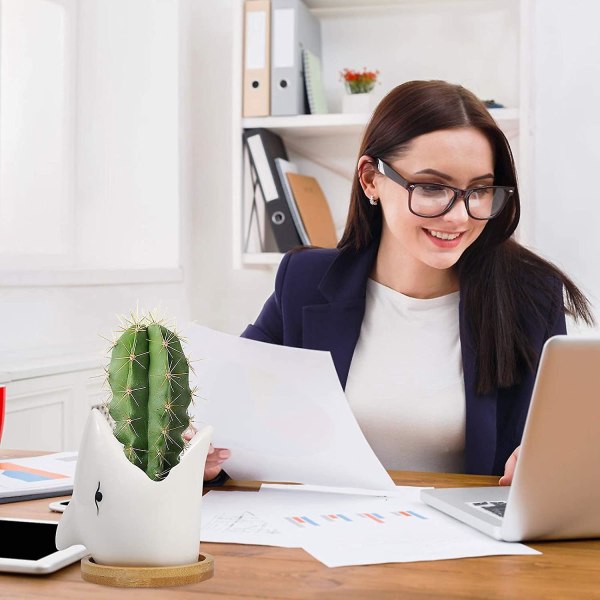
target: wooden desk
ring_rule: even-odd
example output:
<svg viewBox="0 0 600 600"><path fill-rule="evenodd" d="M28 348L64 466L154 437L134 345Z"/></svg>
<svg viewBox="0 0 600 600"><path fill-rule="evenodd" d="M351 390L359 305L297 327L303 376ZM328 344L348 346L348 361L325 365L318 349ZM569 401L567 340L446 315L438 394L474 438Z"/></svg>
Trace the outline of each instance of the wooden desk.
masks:
<svg viewBox="0 0 600 600"><path fill-rule="evenodd" d="M205 599L215 598L308 599L350 598L365 599L379 598L492 599L501 598L528 599L600 599L600 540L538 543L530 545L544 553L540 556L501 556L414 563L403 563L329 569L302 550L228 544L202 544L203 549L215 558L215 577L200 584L176 588L127 590L90 584L81 580L79 563L50 575L41 577L0 574L0 598L28 598L60 600L91 600L127 598L190 598L196 595ZM391 474L398 485L432 485L448 487L463 485L495 485L497 478L490 477L400 472ZM0 517L25 517L57 520L59 515L48 510L49 499L0 505ZM22 456L33 453L0 451L0 458Z"/></svg>

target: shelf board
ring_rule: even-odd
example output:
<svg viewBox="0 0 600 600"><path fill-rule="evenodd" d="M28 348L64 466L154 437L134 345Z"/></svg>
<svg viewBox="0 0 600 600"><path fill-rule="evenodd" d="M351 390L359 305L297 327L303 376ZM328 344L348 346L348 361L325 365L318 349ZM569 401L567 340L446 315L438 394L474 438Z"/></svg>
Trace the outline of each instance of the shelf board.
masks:
<svg viewBox="0 0 600 600"><path fill-rule="evenodd" d="M275 117L255 117L242 119L242 127L247 128L256 128L261 127L269 129L280 135L288 134L297 137L308 137L353 134L360 134L371 117L371 113L353 114L331 113L333 114L302 115ZM497 109L490 109L490 113L503 129L512 133L518 131L519 109L515 108L501 108Z"/></svg>
<svg viewBox="0 0 600 600"><path fill-rule="evenodd" d="M381 7L390 7L415 4L415 0L304 0L308 8L312 10L340 10L363 9L369 9ZM441 0L417 0L419 4L434 3L439 3ZM481 0L470 0L473 2L477 2Z"/></svg>
<svg viewBox="0 0 600 600"><path fill-rule="evenodd" d="M490 113L494 118L497 122L512 121L519 121L519 108L491 108L493 109L488 109Z"/></svg>
<svg viewBox="0 0 600 600"><path fill-rule="evenodd" d="M323 9L331 9L358 8L377 5L378 6L391 6L399 4L398 0L372 0L369 2L366 0L305 0L307 7L314 10Z"/></svg>
<svg viewBox="0 0 600 600"><path fill-rule="evenodd" d="M242 126L246 128L265 127L279 134L288 132L296 137L306 137L323 136L336 134L353 134L360 133L368 121L371 115L367 113L363 114L349 114L334 113L330 114L301 115L277 117L260 117L246 118L242 120Z"/></svg>

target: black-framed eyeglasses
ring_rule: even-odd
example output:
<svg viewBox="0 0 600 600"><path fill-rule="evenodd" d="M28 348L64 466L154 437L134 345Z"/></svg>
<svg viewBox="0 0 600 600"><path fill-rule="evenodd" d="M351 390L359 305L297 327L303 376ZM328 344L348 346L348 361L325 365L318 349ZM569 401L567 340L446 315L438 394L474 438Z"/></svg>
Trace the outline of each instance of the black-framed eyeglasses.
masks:
<svg viewBox="0 0 600 600"><path fill-rule="evenodd" d="M461 189L439 183L411 183L381 159L375 159L378 171L408 191L408 200L409 210L415 215L426 218L432 218L444 215L450 211L458 199L462 197L465 203L466 211L471 218L478 220L489 220L499 215L516 190L512 187L502 186L483 186L465 189Z"/></svg>

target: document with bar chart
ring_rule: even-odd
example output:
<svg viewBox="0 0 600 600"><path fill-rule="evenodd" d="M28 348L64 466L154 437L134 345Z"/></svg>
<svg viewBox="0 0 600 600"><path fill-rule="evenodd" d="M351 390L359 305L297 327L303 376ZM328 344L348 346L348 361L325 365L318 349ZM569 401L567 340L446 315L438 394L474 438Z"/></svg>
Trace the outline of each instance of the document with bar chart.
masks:
<svg viewBox="0 0 600 600"><path fill-rule="evenodd" d="M21 500L66 495L72 493L77 455L77 452L63 452L17 459L0 459L0 503L11 502Z"/></svg>
<svg viewBox="0 0 600 600"><path fill-rule="evenodd" d="M329 567L396 562L410 562L505 554L538 554L538 552L521 544L497 541L420 502L407 502L399 498L390 498L385 501L372 498L362 504L363 510L350 509L337 511L317 512L309 510L292 513L282 518L286 525L296 531L298 543L301 547ZM285 532L285 527L277 520L274 524Z"/></svg>
<svg viewBox="0 0 600 600"><path fill-rule="evenodd" d="M418 499L419 488L404 488L372 494L336 493L333 487L327 492L302 490L302 486L264 486L257 492L210 491L203 500L201 541L259 544L302 548L329 567L350 565L448 559L475 556L510 554L539 554L522 544L499 542L426 505Z"/></svg>

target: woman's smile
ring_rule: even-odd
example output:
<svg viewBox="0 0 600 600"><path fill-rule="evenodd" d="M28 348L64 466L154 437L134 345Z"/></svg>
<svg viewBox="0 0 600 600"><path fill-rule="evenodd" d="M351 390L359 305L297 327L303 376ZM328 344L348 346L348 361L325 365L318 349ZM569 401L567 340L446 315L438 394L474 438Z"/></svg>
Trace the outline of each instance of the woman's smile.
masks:
<svg viewBox="0 0 600 600"><path fill-rule="evenodd" d="M456 248L461 242L461 240L465 232L463 231L453 232L423 228L423 230L432 243L441 248Z"/></svg>

